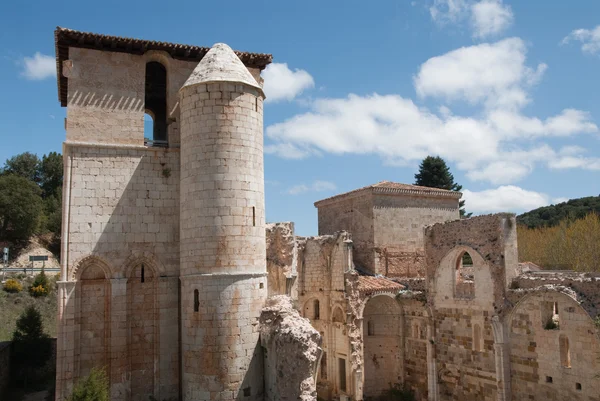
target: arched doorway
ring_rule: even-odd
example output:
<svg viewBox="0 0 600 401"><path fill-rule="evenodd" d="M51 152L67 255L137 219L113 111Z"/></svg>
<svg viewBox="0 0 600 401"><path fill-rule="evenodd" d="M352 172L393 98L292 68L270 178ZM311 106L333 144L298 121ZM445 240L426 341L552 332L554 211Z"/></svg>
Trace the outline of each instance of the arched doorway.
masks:
<svg viewBox="0 0 600 401"><path fill-rule="evenodd" d="M374 297L367 301L363 314L364 362L364 396L365 400L379 396L381 392L387 389L392 385L401 381L401 327L400 323L401 315L401 308L394 298L384 295Z"/></svg>

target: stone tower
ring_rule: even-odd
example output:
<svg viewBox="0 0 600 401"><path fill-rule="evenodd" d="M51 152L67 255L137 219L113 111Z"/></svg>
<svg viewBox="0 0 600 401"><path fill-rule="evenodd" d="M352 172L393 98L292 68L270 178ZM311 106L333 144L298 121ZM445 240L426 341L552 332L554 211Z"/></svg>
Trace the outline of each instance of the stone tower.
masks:
<svg viewBox="0 0 600 401"><path fill-rule="evenodd" d="M261 87L228 45L216 43L202 59L180 90L181 134L181 151L180 212L182 392L182 400L263 400L262 356L259 343L258 318L267 296L264 203L263 132L263 92Z"/></svg>

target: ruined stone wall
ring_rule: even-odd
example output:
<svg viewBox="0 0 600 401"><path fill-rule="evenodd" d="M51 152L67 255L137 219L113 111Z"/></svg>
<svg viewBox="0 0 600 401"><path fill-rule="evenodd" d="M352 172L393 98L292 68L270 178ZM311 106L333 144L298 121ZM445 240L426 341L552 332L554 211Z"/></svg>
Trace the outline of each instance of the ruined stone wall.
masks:
<svg viewBox="0 0 600 401"><path fill-rule="evenodd" d="M289 222L281 223L266 224L266 241L268 284L268 292L269 296L278 295L290 295L292 299L297 300L297 252L296 239L294 235L294 223Z"/></svg>
<svg viewBox="0 0 600 401"><path fill-rule="evenodd" d="M418 301L407 299L401 301L403 317L402 324L403 352L403 381L411 387L415 392L415 396L416 400L426 400L428 395L428 389L427 374L428 376L427 343L429 340L427 335L428 317L426 316L424 304Z"/></svg>
<svg viewBox="0 0 600 401"><path fill-rule="evenodd" d="M375 272L373 253L373 246L374 242L373 233L374 228L373 221L373 214L372 195L369 193L363 193L349 196L338 200L333 200L329 203L323 205L318 208L318 225L319 235L330 235L340 231L346 231L352 233L352 237L354 244L354 263L359 267L368 271Z"/></svg>
<svg viewBox="0 0 600 401"><path fill-rule="evenodd" d="M459 218L458 200L451 198L436 197L408 196L375 195L373 199L374 240L376 273L391 277L424 277L424 249L423 228L428 225L455 220Z"/></svg>
<svg viewBox="0 0 600 401"><path fill-rule="evenodd" d="M510 356L512 400L518 401L535 399L554 400L599 400L600 384L597 374L599 369L600 347L597 330L591 318L582 307L569 296L553 291L554 292L531 293L522 299L511 314L508 323L510 339Z"/></svg>

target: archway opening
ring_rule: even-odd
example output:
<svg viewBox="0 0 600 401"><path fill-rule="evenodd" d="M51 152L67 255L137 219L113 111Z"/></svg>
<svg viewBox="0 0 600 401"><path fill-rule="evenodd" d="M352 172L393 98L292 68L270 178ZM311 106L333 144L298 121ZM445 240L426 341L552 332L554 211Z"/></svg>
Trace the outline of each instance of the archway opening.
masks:
<svg viewBox="0 0 600 401"><path fill-rule="evenodd" d="M364 399L379 397L382 391L401 381L401 328L400 324L401 314L401 308L395 299L387 296L375 296L368 301L363 312L364 370Z"/></svg>
<svg viewBox="0 0 600 401"><path fill-rule="evenodd" d="M455 276L455 297L460 298L473 298L475 295L474 270L474 265L472 256L468 252L464 251L458 257L456 261Z"/></svg>
<svg viewBox="0 0 600 401"><path fill-rule="evenodd" d="M153 61L146 64L145 85L145 104L146 116L149 116L152 121L151 128L146 129L147 118L145 116L144 125L144 133L147 138L151 138L151 141L146 141L147 145L167 147L167 77L166 68L159 62Z"/></svg>

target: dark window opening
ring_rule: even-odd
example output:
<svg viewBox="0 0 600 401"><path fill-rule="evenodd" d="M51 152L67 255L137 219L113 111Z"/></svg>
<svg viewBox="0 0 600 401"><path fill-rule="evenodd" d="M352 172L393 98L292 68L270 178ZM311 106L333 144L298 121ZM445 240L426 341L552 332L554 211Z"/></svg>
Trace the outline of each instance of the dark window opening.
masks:
<svg viewBox="0 0 600 401"><path fill-rule="evenodd" d="M259 289L263 289L264 287L264 283L260 282L262 283L259 283Z"/></svg>
<svg viewBox="0 0 600 401"><path fill-rule="evenodd" d="M255 208L253 205L252 210L252 221L253 226L256 226L256 215Z"/></svg>
<svg viewBox="0 0 600 401"><path fill-rule="evenodd" d="M471 298L475 296L474 271L473 260L471 256L468 252L463 252L456 261L455 284L455 296L459 298Z"/></svg>
<svg viewBox="0 0 600 401"><path fill-rule="evenodd" d="M338 359L339 367L339 390L344 392L347 391L346 386L346 363L345 359L341 358Z"/></svg>
<svg viewBox="0 0 600 401"><path fill-rule="evenodd" d="M198 312L199 310L199 292L196 288L196 290L194 290L194 312Z"/></svg>
<svg viewBox="0 0 600 401"><path fill-rule="evenodd" d="M314 320L319 320L320 318L320 305L319 300L315 300L314 303Z"/></svg>
<svg viewBox="0 0 600 401"><path fill-rule="evenodd" d="M142 263L141 270L141 283L144 283L145 281L145 269L143 264Z"/></svg>
<svg viewBox="0 0 600 401"><path fill-rule="evenodd" d="M546 376L546 383L553 383L553 378L550 376Z"/></svg>
<svg viewBox="0 0 600 401"><path fill-rule="evenodd" d="M581 383L576 383L576 389L577 391L581 391L582 390L582 386Z"/></svg>
<svg viewBox="0 0 600 401"><path fill-rule="evenodd" d="M167 86L167 76L165 67L158 62L148 62L146 66L145 95L145 106L146 112L152 119L152 136L145 139L146 143L153 146L167 146L167 106L166 102Z"/></svg>
<svg viewBox="0 0 600 401"><path fill-rule="evenodd" d="M369 336L373 336L374 334L374 322L370 320L367 323L367 335Z"/></svg>
<svg viewBox="0 0 600 401"><path fill-rule="evenodd" d="M326 380L327 378L327 354L328 353L324 352L321 358L320 367L320 375L321 379Z"/></svg>
<svg viewBox="0 0 600 401"><path fill-rule="evenodd" d="M244 397L248 397L251 396L251 387L247 387L243 389L243 393Z"/></svg>

